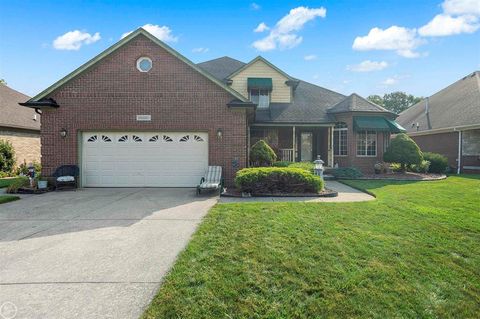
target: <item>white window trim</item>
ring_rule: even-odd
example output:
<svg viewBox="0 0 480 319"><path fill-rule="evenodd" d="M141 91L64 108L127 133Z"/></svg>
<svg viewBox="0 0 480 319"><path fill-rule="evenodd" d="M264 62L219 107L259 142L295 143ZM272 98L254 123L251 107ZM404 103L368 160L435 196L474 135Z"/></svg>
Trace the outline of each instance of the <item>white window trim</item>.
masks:
<svg viewBox="0 0 480 319"><path fill-rule="evenodd" d="M344 155L339 155L335 154L335 148L334 146L333 148L333 152L335 157L348 157L348 138L349 140L348 133L348 127L343 127L341 128L334 128L334 132L338 131L338 132L342 131L346 131L347 132L346 135L346 154ZM335 143L335 138L334 141ZM335 146L335 144L333 145ZM339 139L340 141L340 138Z"/></svg>
<svg viewBox="0 0 480 319"><path fill-rule="evenodd" d="M150 71L153 67L153 63L151 59L148 57L144 56L139 58L138 57L136 64L137 70L143 73L146 73ZM150 69L146 70L146 71L141 69L140 66L141 61L144 61L142 60L147 60L149 61L151 65Z"/></svg>
<svg viewBox="0 0 480 319"><path fill-rule="evenodd" d="M375 155L358 155L358 143L357 145L358 139L358 131L356 135L355 145L356 157L369 157L367 158L377 157L378 153L378 139L377 135L378 135L376 131L369 131L371 132L375 132ZM365 153L367 153L368 145L369 144L365 143ZM365 130L361 132L364 133L369 132L368 130ZM365 141L366 143L366 140Z"/></svg>

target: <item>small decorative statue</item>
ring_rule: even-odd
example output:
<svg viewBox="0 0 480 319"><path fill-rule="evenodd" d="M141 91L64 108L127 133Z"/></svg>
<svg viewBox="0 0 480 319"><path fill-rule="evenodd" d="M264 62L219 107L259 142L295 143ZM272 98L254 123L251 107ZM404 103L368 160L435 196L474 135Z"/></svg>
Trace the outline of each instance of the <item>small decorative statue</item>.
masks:
<svg viewBox="0 0 480 319"><path fill-rule="evenodd" d="M32 188L34 187L35 173L35 169L33 165L34 164L29 164L28 169L28 174L27 174L29 178L30 186Z"/></svg>

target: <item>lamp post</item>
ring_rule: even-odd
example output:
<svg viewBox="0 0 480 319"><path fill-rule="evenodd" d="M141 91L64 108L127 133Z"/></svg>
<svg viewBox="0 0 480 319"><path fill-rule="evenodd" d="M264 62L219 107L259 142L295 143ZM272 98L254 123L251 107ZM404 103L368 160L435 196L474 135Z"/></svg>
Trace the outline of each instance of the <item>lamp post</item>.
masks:
<svg viewBox="0 0 480 319"><path fill-rule="evenodd" d="M324 162L325 161L321 160L321 156L319 155L317 155L317 159L313 162L314 164L314 169L315 175L317 175L321 177L323 180L323 174L324 170L323 166Z"/></svg>

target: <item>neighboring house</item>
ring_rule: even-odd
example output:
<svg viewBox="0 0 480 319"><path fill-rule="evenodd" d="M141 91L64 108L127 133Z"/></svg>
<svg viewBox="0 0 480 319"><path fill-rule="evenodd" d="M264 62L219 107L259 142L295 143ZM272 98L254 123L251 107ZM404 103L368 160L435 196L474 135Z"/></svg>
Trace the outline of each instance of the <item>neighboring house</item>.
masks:
<svg viewBox="0 0 480 319"><path fill-rule="evenodd" d="M40 162L40 115L35 112L35 110L25 108L18 105L19 102L23 102L30 97L14 90L3 84L0 84L0 139L10 141L15 149L16 165L24 163Z"/></svg>
<svg viewBox="0 0 480 319"><path fill-rule="evenodd" d="M449 164L457 173L464 172L480 172L480 72L476 71L414 105L399 115L398 122L406 128L409 136L416 142L423 151L434 152L442 154L448 158Z"/></svg>
<svg viewBox="0 0 480 319"><path fill-rule="evenodd" d="M354 94L348 97L306 82L293 78L259 56L248 64L226 57L198 64L193 63L143 29L138 29L90 61L22 105L42 110L42 160L46 175L62 164L78 164L81 169L81 185L86 186L168 186L188 187L196 185L208 165L223 166L227 185L232 183L236 171L247 166L250 145L263 137L278 151L281 160L300 161L312 161L320 154L328 166L356 166L370 173L376 162L381 161L391 133L403 131L394 121L396 115Z"/></svg>

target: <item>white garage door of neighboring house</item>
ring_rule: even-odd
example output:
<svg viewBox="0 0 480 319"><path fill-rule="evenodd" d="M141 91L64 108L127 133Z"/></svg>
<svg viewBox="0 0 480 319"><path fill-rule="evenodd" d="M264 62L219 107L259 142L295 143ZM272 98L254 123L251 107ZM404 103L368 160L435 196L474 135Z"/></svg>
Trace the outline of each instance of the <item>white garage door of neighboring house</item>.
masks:
<svg viewBox="0 0 480 319"><path fill-rule="evenodd" d="M84 132L82 138L82 187L194 187L198 184L208 166L208 134L195 132Z"/></svg>

